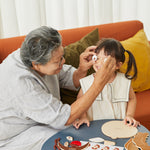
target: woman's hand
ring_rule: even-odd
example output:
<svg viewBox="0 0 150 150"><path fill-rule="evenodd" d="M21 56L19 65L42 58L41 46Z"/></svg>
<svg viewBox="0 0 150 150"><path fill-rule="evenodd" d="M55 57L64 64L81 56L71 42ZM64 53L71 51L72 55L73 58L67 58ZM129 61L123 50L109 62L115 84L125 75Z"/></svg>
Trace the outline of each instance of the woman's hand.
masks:
<svg viewBox="0 0 150 150"><path fill-rule="evenodd" d="M88 68L89 70L94 63L96 63L92 60L92 56L96 54L95 53L96 46L92 46L88 47L83 53L81 53L80 57L80 61L78 69L82 72L86 72L87 74Z"/></svg>
<svg viewBox="0 0 150 150"><path fill-rule="evenodd" d="M106 61L102 63L101 68L98 70L97 71L95 74L94 82L94 86L95 86L97 90L99 86L100 87L102 87L100 88L104 87L104 86L109 80L114 72L115 72L116 68L116 62L115 58L114 58L110 56L109 55ZM101 90L98 92L101 92L102 89L98 89Z"/></svg>
<svg viewBox="0 0 150 150"><path fill-rule="evenodd" d="M91 46L87 48L80 56L80 63L78 69L74 72L73 79L73 80L75 87L79 87L80 85L79 80L87 75L88 68L89 70L94 63L96 63L92 60L92 56L96 54L94 52L96 47L97 46Z"/></svg>
<svg viewBox="0 0 150 150"><path fill-rule="evenodd" d="M124 123L127 125L136 127L139 126L140 126L140 122L136 121L133 117L129 116L126 116L124 119Z"/></svg>

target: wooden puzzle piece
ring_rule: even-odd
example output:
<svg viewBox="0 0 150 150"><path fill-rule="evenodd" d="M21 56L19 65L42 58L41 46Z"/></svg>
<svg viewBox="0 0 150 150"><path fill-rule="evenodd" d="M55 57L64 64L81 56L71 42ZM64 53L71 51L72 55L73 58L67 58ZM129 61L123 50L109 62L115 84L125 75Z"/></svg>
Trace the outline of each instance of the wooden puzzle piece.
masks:
<svg viewBox="0 0 150 150"><path fill-rule="evenodd" d="M146 133L138 132L133 139L133 143L137 145L137 147L138 147L143 150L150 150L150 146L146 143L146 140L149 135L150 134Z"/></svg>
<svg viewBox="0 0 150 150"><path fill-rule="evenodd" d="M130 138L125 144L124 146L126 150L139 150L137 146L132 142L132 138Z"/></svg>

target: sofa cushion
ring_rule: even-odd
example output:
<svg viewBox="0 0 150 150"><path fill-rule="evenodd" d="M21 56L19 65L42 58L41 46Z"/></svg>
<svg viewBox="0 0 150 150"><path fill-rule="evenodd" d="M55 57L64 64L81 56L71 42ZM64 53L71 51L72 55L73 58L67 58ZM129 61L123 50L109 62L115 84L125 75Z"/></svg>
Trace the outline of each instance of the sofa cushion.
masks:
<svg viewBox="0 0 150 150"><path fill-rule="evenodd" d="M135 58L137 66L138 72L136 80L132 80L132 84L134 91L139 92L139 91L143 91L149 89L150 89L150 55L150 45L148 41L145 33L143 29L139 31L134 35L134 36L124 41L121 41L121 42L125 49L131 51ZM127 66L126 64L128 63L124 63L124 64L121 68L121 72L125 72ZM128 59L128 55L129 54L125 53L126 57L126 62ZM131 76L133 73L133 69L131 72Z"/></svg>
<svg viewBox="0 0 150 150"><path fill-rule="evenodd" d="M93 32L88 33L88 34L78 41L69 45L64 48L65 52L65 53L64 57L66 61L65 63L73 66L76 68L79 66L79 57L82 52L88 47L92 45L96 45L97 41L98 43L99 37L98 29L97 28L92 31ZM60 90L61 94L61 99L63 103L65 103L72 104L76 99L76 97L78 92L74 91L66 90L67 89L62 89ZM92 68L91 69L87 72L91 72Z"/></svg>

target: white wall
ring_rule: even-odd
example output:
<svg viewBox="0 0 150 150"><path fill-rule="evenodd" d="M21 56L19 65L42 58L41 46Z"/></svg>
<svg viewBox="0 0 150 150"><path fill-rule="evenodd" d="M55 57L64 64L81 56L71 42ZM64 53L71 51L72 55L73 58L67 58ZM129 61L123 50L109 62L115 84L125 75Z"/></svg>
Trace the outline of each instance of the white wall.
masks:
<svg viewBox="0 0 150 150"><path fill-rule="evenodd" d="M44 25L51 26L59 30L84 26L100 24L131 20L141 20L144 24L144 28L149 40L150 40L150 21L149 17L150 11L150 0L0 0L0 38L4 38L16 36L25 35L32 30L40 26Z"/></svg>

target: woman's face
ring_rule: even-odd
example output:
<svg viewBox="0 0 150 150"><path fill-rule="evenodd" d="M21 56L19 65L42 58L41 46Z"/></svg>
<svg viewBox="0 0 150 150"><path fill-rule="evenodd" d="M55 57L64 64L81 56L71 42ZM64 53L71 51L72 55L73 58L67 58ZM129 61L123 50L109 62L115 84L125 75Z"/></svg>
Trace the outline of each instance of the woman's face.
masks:
<svg viewBox="0 0 150 150"><path fill-rule="evenodd" d="M96 72L100 69L104 62L107 58L108 56L104 54L104 49L103 47L101 51L100 49L100 51L97 55L97 59L94 65L93 66L93 67Z"/></svg>
<svg viewBox="0 0 150 150"><path fill-rule="evenodd" d="M34 64L33 62L33 69L37 71L40 75L52 75L57 74L61 71L62 67L65 62L65 60L63 56L64 55L64 51L62 46L61 45L58 49L52 52L52 56L50 60L47 64L43 65L39 64Z"/></svg>

